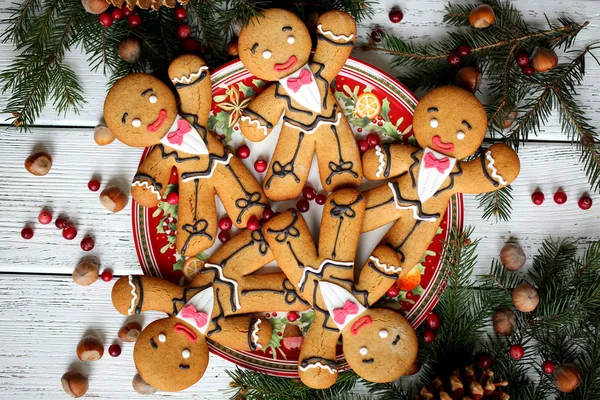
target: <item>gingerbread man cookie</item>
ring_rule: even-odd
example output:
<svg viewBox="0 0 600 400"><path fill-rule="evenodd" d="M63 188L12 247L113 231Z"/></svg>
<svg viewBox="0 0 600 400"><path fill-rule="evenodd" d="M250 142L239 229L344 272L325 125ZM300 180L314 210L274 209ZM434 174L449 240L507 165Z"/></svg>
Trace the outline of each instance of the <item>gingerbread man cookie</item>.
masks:
<svg viewBox="0 0 600 400"><path fill-rule="evenodd" d="M122 314L129 315L152 310L166 312L169 316L150 323L141 333L135 345L134 356L135 365L143 379L156 388L167 391L180 391L196 383L203 375L206 369L209 355L205 337L237 350L252 351L265 347L271 339L272 325L263 317L255 316L251 313L274 311L302 311L309 308L309 304L297 295L294 287L283 273L252 274L274 259L273 255L261 232L244 230L218 249L206 262L198 275L189 286L183 287L156 277L142 276L128 276L120 278L114 285L112 293L113 306Z"/></svg>
<svg viewBox="0 0 600 400"><path fill-rule="evenodd" d="M440 87L425 95L417 105L413 120L414 136L420 147L403 144L384 144L366 152L363 157L363 166L366 178L372 180L393 179L388 183L364 192L366 211L362 232L370 231L391 222L395 222L380 243L389 246L397 253L398 259L394 264L403 267L401 275L405 274L418 263L436 233L451 196L457 193L479 194L497 190L510 184L519 175L520 163L517 154L506 144L495 144L481 151L480 155L470 161L460 161L474 153L480 148L487 129L487 117L483 106L473 94L457 87Z"/></svg>
<svg viewBox="0 0 600 400"><path fill-rule="evenodd" d="M348 14L340 11L328 11L320 17L317 24L317 49L310 62L311 37L304 23L293 13L280 9L269 9L249 22L241 31L238 45L241 61L248 70L262 80L275 82L251 102L241 118L240 125L243 135L253 141L262 141L282 119L282 126L279 139L264 180L264 191L271 200L287 200L297 197L305 185L314 153L316 152L321 182L327 192L341 187L358 186L362 181L362 169L359 152L354 135L340 106L331 91L331 83L343 66L350 54L356 34L356 24Z"/></svg>
<svg viewBox="0 0 600 400"><path fill-rule="evenodd" d="M418 343L415 333L408 322L398 312L383 308L370 308L386 291L398 277L399 268L393 263L396 259L395 253L387 246L378 246L362 268L358 282L354 282L354 259L365 211L365 197L354 189L343 189L333 193L328 197L323 210L318 247L316 249L306 223L301 214L293 209L271 219L263 226L263 233L279 265L296 289L297 293L314 307L316 316L307 333L301 348L298 367L301 380L307 385L314 388L326 388L334 384L337 378L336 361L336 345L341 334L344 354L349 365L361 377L374 382L390 382L397 379L406 372L416 358Z"/></svg>
<svg viewBox="0 0 600 400"><path fill-rule="evenodd" d="M212 100L211 85L207 67L202 59L192 55L184 55L174 59L169 68L169 74L182 103L178 111L175 97L169 87L153 76L145 74L130 74L116 82L109 92L104 105L105 120L112 133L122 142L133 147L156 146L141 164L133 180L131 191L135 200L144 207L155 207L164 195L173 165L177 168L179 179L179 215L176 247L184 255L194 255L210 247L214 242L217 230L217 217L214 193L219 196L227 213L237 227L245 227L249 218L253 216L259 218L268 203L260 185L240 160L230 153L221 142L208 132L206 127Z"/></svg>

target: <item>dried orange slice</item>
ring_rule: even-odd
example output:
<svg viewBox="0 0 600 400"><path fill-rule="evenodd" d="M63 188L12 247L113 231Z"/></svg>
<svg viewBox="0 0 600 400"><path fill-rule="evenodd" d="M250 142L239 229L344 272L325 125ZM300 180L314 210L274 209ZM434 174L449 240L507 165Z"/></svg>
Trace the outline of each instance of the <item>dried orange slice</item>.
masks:
<svg viewBox="0 0 600 400"><path fill-rule="evenodd" d="M416 288L420 285L421 281L421 273L418 267L413 267L409 272L398 280L397 283L400 289L404 291L410 291Z"/></svg>
<svg viewBox="0 0 600 400"><path fill-rule="evenodd" d="M189 280L193 280L203 267L205 263L196 257L189 257L184 263L182 267L182 271L185 278Z"/></svg>
<svg viewBox="0 0 600 400"><path fill-rule="evenodd" d="M373 119L378 116L381 110L381 102L377 96L370 92L366 92L359 95L356 102L355 108L357 115L361 118L368 117L369 119Z"/></svg>

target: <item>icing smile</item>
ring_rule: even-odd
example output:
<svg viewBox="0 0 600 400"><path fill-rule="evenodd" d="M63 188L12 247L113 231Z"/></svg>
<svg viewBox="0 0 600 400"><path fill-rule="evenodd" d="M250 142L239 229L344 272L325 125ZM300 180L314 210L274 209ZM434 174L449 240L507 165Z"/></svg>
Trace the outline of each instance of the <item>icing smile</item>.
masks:
<svg viewBox="0 0 600 400"><path fill-rule="evenodd" d="M443 142L440 137L436 135L436 136L433 137L432 141L433 147L437 149L437 150L446 151L450 151L450 152L454 150L454 144L450 142L448 143Z"/></svg>
<svg viewBox="0 0 600 400"><path fill-rule="evenodd" d="M152 132L156 132L163 125L167 118L167 114L166 110L162 109L161 109L158 116L156 120L147 126L147 131Z"/></svg>
<svg viewBox="0 0 600 400"><path fill-rule="evenodd" d="M372 319L368 316L365 316L360 318L352 325L351 330L351 335L355 335L359 333L360 329L369 325L372 323Z"/></svg>
<svg viewBox="0 0 600 400"><path fill-rule="evenodd" d="M296 56L292 55L285 63L275 64L274 69L279 72L285 71L291 69L297 62L297 60Z"/></svg>
<svg viewBox="0 0 600 400"><path fill-rule="evenodd" d="M176 324L174 327L174 331L178 333L181 333L187 336L190 342L195 342L197 338L196 337L195 333L189 328L184 325L180 324Z"/></svg>

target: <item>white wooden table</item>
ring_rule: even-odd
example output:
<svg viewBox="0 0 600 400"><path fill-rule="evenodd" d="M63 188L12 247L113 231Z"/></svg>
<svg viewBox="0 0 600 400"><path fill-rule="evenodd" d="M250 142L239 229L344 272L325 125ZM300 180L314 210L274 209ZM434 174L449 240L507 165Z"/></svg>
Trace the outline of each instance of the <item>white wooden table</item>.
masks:
<svg viewBox="0 0 600 400"><path fill-rule="evenodd" d="M115 182L127 187L139 161L141 149L133 149L116 142L102 149L93 142L93 128L101 118L107 78L89 71L84 54L74 53L66 57L82 82L88 102L81 115L56 116L52 109L45 110L31 133L21 133L4 125L0 127L0 341L0 399L53 399L66 397L60 386L60 376L72 366L90 375L89 397L122 399L142 397L131 390L131 380L135 372L132 357L132 345L124 344L122 355L116 359L106 355L99 362L84 364L78 361L75 352L76 343L87 331L93 331L110 344L125 319L111 307L110 295L111 285L100 281L88 288L72 284L70 273L84 254L79 247L79 241L87 231L94 234L97 244L91 254L99 260L102 267L110 267L119 275L141 272L132 240L130 207L119 214L111 214L100 205L95 194L86 189L91 176L99 174L104 182ZM522 174L513 185L514 208L510 222L483 221L474 196L465 196L465 224L475 226L474 237L481 238L477 273L485 273L503 245L510 238L516 238L528 254L528 267L533 255L546 236L575 238L582 244L599 239L600 196L593 194L594 206L587 213L578 208L577 199L589 189L576 147L570 145L561 131L558 118L553 117L541 134L521 149ZM375 24L405 39L431 41L443 36L448 29L440 25L445 0L397 1L381 1L372 20L360 25L359 36L364 42ZM544 13L552 20L565 14L580 22L589 20L591 25L579 35L579 48L600 37L600 2L592 0L530 0L516 2L528 20L544 25ZM212 355L207 372L199 384L181 393L157 393L154 397L226 399L229 380L225 370L235 368L232 364ZM579 89L579 98L594 126L600 125L600 100L597 83L600 79L600 67L589 62L584 86ZM55 217L63 212L77 222L79 234L76 240L67 243L53 225L41 226L36 221L38 213L43 207L49 207ZM38 148L44 148L53 155L54 165L47 177L33 177L22 168L25 157ZM354 55L392 73L387 56L355 50ZM387 12L394 5L402 6L405 17L402 23L395 25L388 21ZM0 68L5 69L14 55L10 45L0 43ZM536 187L544 191L547 200L541 208L531 204L530 195ZM35 237L30 241L21 240L20 231L26 222L35 222ZM568 203L560 206L553 203L552 195L559 186L569 195ZM0 11L4 19L9 0L1 0ZM158 315L143 315L146 324ZM0 96L0 105L5 106L7 94ZM8 115L0 115L3 122Z"/></svg>

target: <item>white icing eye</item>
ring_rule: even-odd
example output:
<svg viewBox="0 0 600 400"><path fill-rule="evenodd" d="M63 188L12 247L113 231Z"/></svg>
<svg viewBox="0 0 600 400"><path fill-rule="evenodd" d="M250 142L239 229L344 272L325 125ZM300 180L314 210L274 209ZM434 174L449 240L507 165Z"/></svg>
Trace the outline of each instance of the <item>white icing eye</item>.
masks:
<svg viewBox="0 0 600 400"><path fill-rule="evenodd" d="M188 359L189 358L191 354L189 350L185 349L182 352L182 356L184 359Z"/></svg>
<svg viewBox="0 0 600 400"><path fill-rule="evenodd" d="M141 120L136 118L132 120L132 126L136 128L141 126L142 123Z"/></svg>
<svg viewBox="0 0 600 400"><path fill-rule="evenodd" d="M456 135L457 139L459 140L463 140L465 137L465 133L462 131L458 131Z"/></svg>
<svg viewBox="0 0 600 400"><path fill-rule="evenodd" d="M369 350L365 347L361 347L359 351L362 356L367 355L368 351Z"/></svg>
<svg viewBox="0 0 600 400"><path fill-rule="evenodd" d="M270 59L272 55L272 54L269 50L265 50L262 54L265 59Z"/></svg>
<svg viewBox="0 0 600 400"><path fill-rule="evenodd" d="M155 103L157 102L157 97L155 95L151 95L150 97L149 95L149 102L154 104Z"/></svg>
<svg viewBox="0 0 600 400"><path fill-rule="evenodd" d="M382 338L387 338L388 336L389 335L387 330L383 329L380 331L379 332L379 336Z"/></svg>
<svg viewBox="0 0 600 400"><path fill-rule="evenodd" d="M434 118L430 120L430 126L433 128L437 128L439 124L437 119Z"/></svg>
<svg viewBox="0 0 600 400"><path fill-rule="evenodd" d="M295 43L295 39L294 36L288 36L287 40L288 44L292 44Z"/></svg>
<svg viewBox="0 0 600 400"><path fill-rule="evenodd" d="M164 342L166 341L166 337L165 335L161 333L160 335L159 333L158 339L160 342Z"/></svg>

